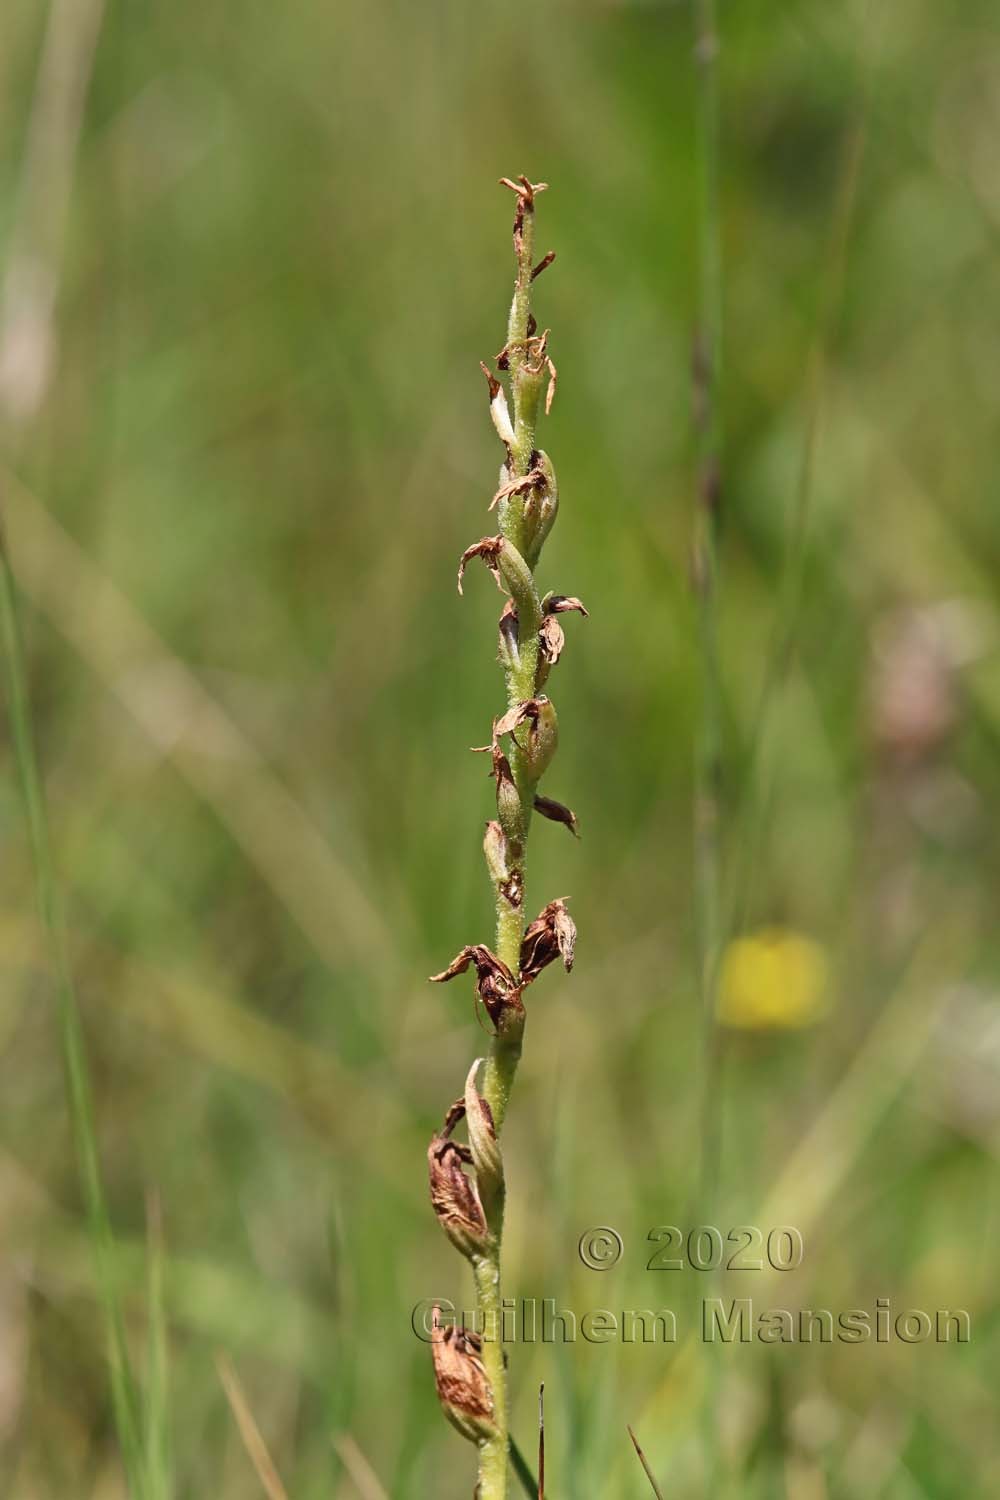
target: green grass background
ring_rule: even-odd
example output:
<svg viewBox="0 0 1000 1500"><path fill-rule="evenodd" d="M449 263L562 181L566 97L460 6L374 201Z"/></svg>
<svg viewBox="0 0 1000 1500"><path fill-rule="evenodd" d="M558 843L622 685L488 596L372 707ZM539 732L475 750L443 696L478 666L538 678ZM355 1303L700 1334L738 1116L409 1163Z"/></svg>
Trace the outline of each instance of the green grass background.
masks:
<svg viewBox="0 0 1000 1500"><path fill-rule="evenodd" d="M563 747L545 788L580 814L582 842L545 823L532 836L528 907L568 894L581 932L576 972L537 985L506 1147L510 1198L505 1290L577 1309L673 1306L684 1334L707 1277L644 1270L655 1224L800 1224L807 1252L799 1272L725 1283L768 1306L968 1308L969 1346L512 1348L516 1434L532 1449L537 1382L547 1382L550 1493L569 1498L644 1494L624 1425L632 1421L668 1496L906 1499L995 1495L1000 1004L998 334L1000 323L1000 24L990 3L723 0L721 55L726 447L720 631L726 740L723 808L726 905L735 931L781 922L824 945L833 971L831 1015L810 1031L731 1035L709 1109L721 1129L721 1180L711 1205L697 1189L702 1100L692 906L691 803L700 670L688 565L694 475L689 367L697 297L691 11L685 3L171 4L7 2L0 18L0 245L44 270L54 298L50 376L32 413L17 415L23 357L6 387L0 502L22 596L33 708L94 1084L98 1137L135 1360L149 1343L147 1204L157 1194L163 1222L170 1449L159 1493L224 1500L261 1493L218 1379L216 1352L228 1354L291 1497L377 1496L359 1452L392 1498L469 1496L475 1459L437 1414L428 1354L408 1326L417 1299L470 1293L426 1202L425 1143L484 1043L468 988L425 983L465 942L490 939L491 903L478 845L491 794L477 745L502 700L490 579L454 591L457 555L484 531L499 458L477 363L501 347L511 277L509 172L546 178L538 237L559 254L535 298L561 377L543 440L560 473L561 514L541 564L541 584L585 599L554 681ZM6 720L0 752L0 1491L12 1499L121 1496L100 1310L65 1101L55 1009ZM879 693L920 671L896 651L903 621L938 640L951 729L919 754L887 756L873 729ZM621 1266L601 1276L580 1265L575 1242L589 1224L616 1225L626 1241Z"/></svg>

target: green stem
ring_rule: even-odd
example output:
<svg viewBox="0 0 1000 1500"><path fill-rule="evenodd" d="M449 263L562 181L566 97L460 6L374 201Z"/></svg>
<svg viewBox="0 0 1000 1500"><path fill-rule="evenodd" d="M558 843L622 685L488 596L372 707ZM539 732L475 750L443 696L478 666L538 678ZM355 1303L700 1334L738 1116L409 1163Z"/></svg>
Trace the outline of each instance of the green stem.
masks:
<svg viewBox="0 0 1000 1500"><path fill-rule="evenodd" d="M525 380L534 240L534 206L524 212L517 261L515 286L508 323L507 344L511 383L514 401L513 423L515 436L511 452L513 477L522 476L528 472L534 441L540 383Z"/></svg>
<svg viewBox="0 0 1000 1500"><path fill-rule="evenodd" d="M0 529L0 628L6 665L9 708L17 771L24 803L35 874L37 901L52 963L72 1129L78 1155L79 1172L104 1309L114 1415L132 1495L142 1495L141 1454L137 1400L127 1352L123 1318L114 1278L114 1243L102 1185L83 1032L58 900L44 798L33 737L15 583L5 537Z"/></svg>
<svg viewBox="0 0 1000 1500"><path fill-rule="evenodd" d="M507 1384L503 1350L502 1334L499 1237L495 1253L484 1255L474 1263L477 1308L483 1330L482 1349L483 1365L493 1393L493 1418L498 1435L480 1444L478 1500L504 1500L507 1494L509 1427Z"/></svg>

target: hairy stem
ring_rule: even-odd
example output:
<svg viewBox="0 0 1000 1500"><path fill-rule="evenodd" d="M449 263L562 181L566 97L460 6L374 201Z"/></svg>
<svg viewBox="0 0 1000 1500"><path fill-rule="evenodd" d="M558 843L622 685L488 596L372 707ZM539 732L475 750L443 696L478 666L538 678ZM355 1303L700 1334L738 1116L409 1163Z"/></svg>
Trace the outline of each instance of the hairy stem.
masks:
<svg viewBox="0 0 1000 1500"><path fill-rule="evenodd" d="M507 1494L509 1431L508 1397L502 1338L500 1269L499 1262L499 1233L502 1228L502 1208L501 1223L497 1232L497 1254L484 1256L475 1263L474 1270L477 1308L483 1330L482 1360L493 1394L493 1418L498 1434L479 1445L479 1500L504 1500Z"/></svg>

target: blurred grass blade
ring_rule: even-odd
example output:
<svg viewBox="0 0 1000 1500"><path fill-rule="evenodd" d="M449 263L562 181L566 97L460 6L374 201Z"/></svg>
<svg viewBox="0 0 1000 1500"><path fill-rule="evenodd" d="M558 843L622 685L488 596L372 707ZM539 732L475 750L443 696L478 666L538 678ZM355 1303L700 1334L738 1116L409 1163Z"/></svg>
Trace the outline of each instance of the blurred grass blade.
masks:
<svg viewBox="0 0 1000 1500"><path fill-rule="evenodd" d="M91 1094L81 1022L58 901L43 792L33 737L15 583L5 536L0 529L0 635L3 643L9 711L17 773L26 813L36 884L37 899L55 986L71 1123L105 1320L115 1421L125 1467L134 1496L142 1494L140 1445L136 1393L129 1362L122 1314L114 1277L114 1243L103 1191L95 1134Z"/></svg>
<svg viewBox="0 0 1000 1500"><path fill-rule="evenodd" d="M254 1418L232 1363L223 1353L216 1356L216 1367L241 1437L246 1453L269 1500L288 1500L288 1496L268 1451L266 1444Z"/></svg>
<svg viewBox="0 0 1000 1500"><path fill-rule="evenodd" d="M661 1490L654 1476L640 1444L630 1424L627 1430L641 1465L649 1480L653 1491L658 1500L664 1500Z"/></svg>
<svg viewBox="0 0 1000 1500"><path fill-rule="evenodd" d="M119 701L149 739L213 811L325 963L336 971L349 958L386 983L395 972L397 950L378 908L346 860L336 852L300 802L271 771L256 746L182 659L178 658L99 566L82 550L34 493L5 471L6 503L22 545L19 572L25 593ZM162 691L150 694L147 684L157 682ZM213 754L204 754L205 742L214 745ZM165 717L163 701L173 705Z"/></svg>
<svg viewBox="0 0 1000 1500"><path fill-rule="evenodd" d="M388 1495L371 1465L355 1440L350 1434L342 1434L335 1439L335 1446L338 1454L363 1500L389 1500Z"/></svg>
<svg viewBox="0 0 1000 1500"><path fill-rule="evenodd" d="M165 1306L165 1261L161 1206L158 1194L150 1192L147 1202L147 1310L148 1344L146 1379L143 1392L144 1442L148 1500L169 1500L172 1490L169 1445L169 1406L167 1328Z"/></svg>
<svg viewBox="0 0 1000 1500"><path fill-rule="evenodd" d="M510 1455L512 1467L526 1494L533 1500L537 1500L539 1492L538 1483L515 1440L511 1437L510 1444Z"/></svg>

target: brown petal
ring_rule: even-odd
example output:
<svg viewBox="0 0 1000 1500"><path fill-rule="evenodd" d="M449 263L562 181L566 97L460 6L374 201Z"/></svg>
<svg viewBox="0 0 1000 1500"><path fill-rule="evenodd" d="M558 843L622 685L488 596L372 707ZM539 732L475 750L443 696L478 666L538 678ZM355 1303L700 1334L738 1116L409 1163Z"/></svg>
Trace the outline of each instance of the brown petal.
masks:
<svg viewBox="0 0 1000 1500"><path fill-rule="evenodd" d="M574 963L577 932L575 924L568 912L564 900L560 899L549 904L553 913L557 944L566 972L571 972Z"/></svg>
<svg viewBox="0 0 1000 1500"><path fill-rule="evenodd" d="M431 982L445 982L465 972L472 961L473 948L468 946L461 951L444 971L430 977Z"/></svg>
<svg viewBox="0 0 1000 1500"><path fill-rule="evenodd" d="M542 601L542 609L544 615L552 615L572 611L580 612L585 618L589 613L580 600L574 596L565 596L553 593L547 593Z"/></svg>
<svg viewBox="0 0 1000 1500"><path fill-rule="evenodd" d="M530 725L528 734L517 743L525 758L527 769L533 781L538 781L554 755L558 742L558 722L554 705L546 696L540 695L517 704L494 721L493 732L494 744L504 735L512 735L521 724L526 722Z"/></svg>
<svg viewBox="0 0 1000 1500"><path fill-rule="evenodd" d="M573 968L576 928L566 909L565 900L561 898L549 903L529 926L524 935L520 955L521 981L524 986L532 982L545 967L560 956L568 973Z"/></svg>
<svg viewBox="0 0 1000 1500"><path fill-rule="evenodd" d="M537 488L543 487L546 482L546 476L539 467L531 470L525 476L512 479L500 486L491 500L488 510L492 511L499 501L517 494L526 494Z"/></svg>
<svg viewBox="0 0 1000 1500"><path fill-rule="evenodd" d="M550 666L554 666L558 661L565 646L565 634L555 615L546 615L542 621L539 634L540 651L545 660Z"/></svg>
<svg viewBox="0 0 1000 1500"><path fill-rule="evenodd" d="M434 1307L431 1344L438 1398L447 1417L463 1436L478 1444L498 1435L493 1415L493 1395L481 1358L481 1339L478 1334L460 1328L441 1324L439 1309Z"/></svg>
<svg viewBox="0 0 1000 1500"><path fill-rule="evenodd" d="M492 763L490 774L496 785L497 809L501 824L508 837L518 837L515 831L521 817L521 801L509 761L498 742L495 738L491 745L473 747L474 753L490 752Z"/></svg>
<svg viewBox="0 0 1000 1500"><path fill-rule="evenodd" d="M516 181L506 177L499 179L500 184L509 188L515 192L530 211L534 205L534 194L546 190L549 186L546 182L532 183L522 174Z"/></svg>
<svg viewBox="0 0 1000 1500"><path fill-rule="evenodd" d="M543 696L535 698L523 700L494 721L493 732L494 742L504 735L511 734L525 721L536 723L542 707L549 701Z"/></svg>
<svg viewBox="0 0 1000 1500"><path fill-rule="evenodd" d="M565 825L575 837L579 837L578 820L574 812L566 806L552 799L542 796L536 796L534 800L534 809L548 819Z"/></svg>
<svg viewBox="0 0 1000 1500"><path fill-rule="evenodd" d="M499 569L499 556L504 544L502 536L483 538L466 549L461 556L458 572L458 590L461 595L463 591L462 585L466 566L473 557L479 556L492 574L500 591L504 592Z"/></svg>

